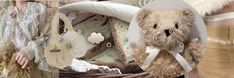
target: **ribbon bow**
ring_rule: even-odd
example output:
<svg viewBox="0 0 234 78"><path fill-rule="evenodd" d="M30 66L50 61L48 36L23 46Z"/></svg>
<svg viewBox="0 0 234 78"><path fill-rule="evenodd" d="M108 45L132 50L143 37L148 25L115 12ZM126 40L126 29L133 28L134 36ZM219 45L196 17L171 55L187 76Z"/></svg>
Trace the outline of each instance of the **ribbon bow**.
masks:
<svg viewBox="0 0 234 78"><path fill-rule="evenodd" d="M181 51L182 53L184 49L184 45L183 43L179 43L179 46L172 49L173 50L167 51L174 56L174 57L179 63L186 72L190 72L192 69L192 68L188 62L180 55ZM147 46L146 49L146 53L149 53L148 57L145 59L141 67L144 71L145 70L149 67L153 60L154 60L161 50L152 46Z"/></svg>

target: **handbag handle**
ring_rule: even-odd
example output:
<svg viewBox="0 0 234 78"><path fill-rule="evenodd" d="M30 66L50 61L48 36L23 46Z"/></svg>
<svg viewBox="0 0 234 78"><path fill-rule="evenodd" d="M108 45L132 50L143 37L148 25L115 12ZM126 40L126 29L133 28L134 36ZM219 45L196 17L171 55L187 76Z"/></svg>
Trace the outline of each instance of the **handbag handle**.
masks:
<svg viewBox="0 0 234 78"><path fill-rule="evenodd" d="M58 30L59 26L58 28L59 20L60 19L65 22L63 23L66 25L64 25L67 30L68 28L68 31L74 31L74 30L71 23L70 19L65 15L62 13L56 13L54 17L53 18L51 26L51 36L58 39L59 35L60 37L59 32L59 28Z"/></svg>

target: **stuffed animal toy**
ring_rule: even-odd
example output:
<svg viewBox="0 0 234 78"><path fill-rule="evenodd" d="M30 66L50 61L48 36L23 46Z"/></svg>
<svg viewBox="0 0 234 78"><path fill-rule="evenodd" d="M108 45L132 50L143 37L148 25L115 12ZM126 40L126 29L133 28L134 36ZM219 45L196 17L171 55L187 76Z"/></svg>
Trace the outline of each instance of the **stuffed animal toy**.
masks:
<svg viewBox="0 0 234 78"><path fill-rule="evenodd" d="M156 78L174 78L184 74L185 72L186 66L181 65L177 59L174 58L177 56L172 55L176 52L181 55L187 64L191 66L190 71L199 62L199 58L201 57L203 49L203 47L201 43L198 38L191 39L189 36L190 32L190 29L193 25L194 20L194 16L193 12L189 9L184 8L182 9L161 9L143 8L139 13L137 17L138 25L139 23L140 28L142 28L144 35L144 41L135 47L133 56L135 63L136 63L142 66L140 67L149 73ZM158 55L153 58L151 62L147 62L145 63L143 62L148 61L150 60L146 60L150 55L147 50L155 52L158 50ZM149 66L146 65L148 64Z"/></svg>
<svg viewBox="0 0 234 78"><path fill-rule="evenodd" d="M23 69L22 70L21 65L18 64L16 60L15 62L15 56L16 58L15 52L15 48L13 43L9 42L5 43L3 43L0 47L0 64L3 68L4 66L3 73L6 77L4 78L32 78L32 76L30 75L32 75L30 70L32 70L30 69L34 66L32 62L29 63L27 68Z"/></svg>

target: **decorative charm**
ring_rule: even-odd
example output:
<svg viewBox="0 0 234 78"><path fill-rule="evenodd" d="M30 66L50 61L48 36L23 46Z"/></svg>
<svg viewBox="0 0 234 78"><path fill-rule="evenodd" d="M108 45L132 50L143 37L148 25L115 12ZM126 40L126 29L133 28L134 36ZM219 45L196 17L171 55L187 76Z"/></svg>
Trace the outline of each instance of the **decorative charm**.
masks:
<svg viewBox="0 0 234 78"><path fill-rule="evenodd" d="M145 30L143 30L143 33L147 33L147 31Z"/></svg>
<svg viewBox="0 0 234 78"><path fill-rule="evenodd" d="M38 37L36 37L36 40L39 45L41 45L47 41L48 40L48 36L47 38L42 32L41 35Z"/></svg>
<svg viewBox="0 0 234 78"><path fill-rule="evenodd" d="M177 47L172 48L171 52L172 51L175 51L181 53L184 51L184 47L185 47L184 43L180 42L182 43L179 43ZM198 42L198 39L197 40Z"/></svg>
<svg viewBox="0 0 234 78"><path fill-rule="evenodd" d="M110 48L111 46L112 48L112 45L109 41L107 44L106 42L106 46Z"/></svg>
<svg viewBox="0 0 234 78"><path fill-rule="evenodd" d="M88 37L88 41L93 44L100 44L103 40L104 42L104 36L100 33L92 32L94 33L90 33L92 34Z"/></svg>

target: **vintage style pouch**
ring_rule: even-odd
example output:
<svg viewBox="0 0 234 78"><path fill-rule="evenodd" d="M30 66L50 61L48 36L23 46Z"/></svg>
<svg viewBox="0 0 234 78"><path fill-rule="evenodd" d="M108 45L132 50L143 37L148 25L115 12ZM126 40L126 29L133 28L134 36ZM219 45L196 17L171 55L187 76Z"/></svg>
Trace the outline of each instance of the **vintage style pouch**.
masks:
<svg viewBox="0 0 234 78"><path fill-rule="evenodd" d="M64 14L58 13L54 16L54 17L52 21L51 28L51 37L50 37L48 42L44 50L44 55L48 64L53 67L59 68L63 68L70 64L72 60L73 56L72 58L72 50L69 43L66 41L65 41L63 36L59 35L58 30L59 19L63 20L64 22L65 20L65 26L68 30L69 31L73 30L73 28L71 26L70 20L69 22L68 19ZM67 34L66 32L65 35Z"/></svg>

